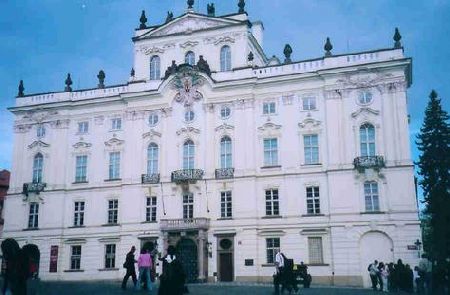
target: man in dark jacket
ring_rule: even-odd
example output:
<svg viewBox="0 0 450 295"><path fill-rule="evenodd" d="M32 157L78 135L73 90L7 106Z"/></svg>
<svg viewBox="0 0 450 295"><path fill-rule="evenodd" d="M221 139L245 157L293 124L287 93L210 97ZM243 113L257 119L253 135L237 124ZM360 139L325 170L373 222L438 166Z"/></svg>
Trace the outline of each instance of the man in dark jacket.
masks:
<svg viewBox="0 0 450 295"><path fill-rule="evenodd" d="M135 269L135 265L136 261L134 257L135 247L136 246L132 246L130 251L126 256L126 260L124 264L123 265L125 269L126 267L126 274L123 279L122 284L122 289L126 289L126 285L129 277L131 276L135 287L136 287L137 281Z"/></svg>

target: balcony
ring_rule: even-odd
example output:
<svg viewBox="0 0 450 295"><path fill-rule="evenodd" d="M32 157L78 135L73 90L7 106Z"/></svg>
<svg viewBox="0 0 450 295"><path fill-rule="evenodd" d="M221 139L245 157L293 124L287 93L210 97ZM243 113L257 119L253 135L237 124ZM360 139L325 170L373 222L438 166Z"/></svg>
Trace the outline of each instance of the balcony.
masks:
<svg viewBox="0 0 450 295"><path fill-rule="evenodd" d="M160 182L160 174L158 173L154 173L152 174L142 174L141 177L141 183L144 184L156 184Z"/></svg>
<svg viewBox="0 0 450 295"><path fill-rule="evenodd" d="M196 230L203 229L207 230L209 227L209 219L207 218L192 218L188 219L161 219L160 222L160 229L163 231L175 231Z"/></svg>
<svg viewBox="0 0 450 295"><path fill-rule="evenodd" d="M218 179L229 179L234 177L234 168L220 168L215 170L215 178Z"/></svg>
<svg viewBox="0 0 450 295"><path fill-rule="evenodd" d="M353 163L355 168L356 169L360 172L364 172L365 169L373 169L377 171L386 166L385 165L383 156L365 156L363 157L357 157L355 158Z"/></svg>
<svg viewBox="0 0 450 295"><path fill-rule="evenodd" d="M172 172L171 178L172 182L179 183L189 182L190 183L194 183L198 180L201 180L203 177L204 171L200 169L184 169L180 170L177 170Z"/></svg>
<svg viewBox="0 0 450 295"><path fill-rule="evenodd" d="M30 193L33 193L38 194L43 191L46 186L46 183L34 182L30 183L24 183L23 186L23 194L28 197L29 192Z"/></svg>

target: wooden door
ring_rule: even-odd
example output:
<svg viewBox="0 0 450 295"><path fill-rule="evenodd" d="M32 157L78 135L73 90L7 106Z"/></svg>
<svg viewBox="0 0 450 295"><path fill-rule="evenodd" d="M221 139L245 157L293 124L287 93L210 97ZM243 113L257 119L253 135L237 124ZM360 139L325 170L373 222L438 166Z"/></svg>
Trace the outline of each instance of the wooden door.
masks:
<svg viewBox="0 0 450 295"><path fill-rule="evenodd" d="M219 253L219 263L220 267L219 274L219 280L222 281L226 282L233 281L233 257L232 253Z"/></svg>

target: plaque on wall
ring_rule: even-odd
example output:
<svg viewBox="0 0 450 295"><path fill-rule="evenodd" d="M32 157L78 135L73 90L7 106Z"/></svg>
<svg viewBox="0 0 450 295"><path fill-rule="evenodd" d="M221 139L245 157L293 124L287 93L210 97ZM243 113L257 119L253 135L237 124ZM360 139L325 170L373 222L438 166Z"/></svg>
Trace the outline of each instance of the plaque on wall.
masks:
<svg viewBox="0 0 450 295"><path fill-rule="evenodd" d="M57 272L57 268L58 254L58 246L54 245L55 246L51 246L50 257L50 263L49 272Z"/></svg>
<svg viewBox="0 0 450 295"><path fill-rule="evenodd" d="M245 259L245 266L253 266L254 264L254 260L252 259Z"/></svg>

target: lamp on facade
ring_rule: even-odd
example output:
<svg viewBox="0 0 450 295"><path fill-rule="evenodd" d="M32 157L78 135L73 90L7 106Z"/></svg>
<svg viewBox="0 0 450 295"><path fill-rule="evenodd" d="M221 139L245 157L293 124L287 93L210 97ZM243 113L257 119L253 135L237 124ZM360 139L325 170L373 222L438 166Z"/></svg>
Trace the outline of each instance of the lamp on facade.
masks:
<svg viewBox="0 0 450 295"><path fill-rule="evenodd" d="M212 244L211 242L207 242L206 244L207 248L208 255L211 259L212 257Z"/></svg>
<svg viewBox="0 0 450 295"><path fill-rule="evenodd" d="M422 244L419 240L418 238L414 243L414 244L417 248L418 252L418 258L420 258L421 254L420 256L421 246Z"/></svg>

